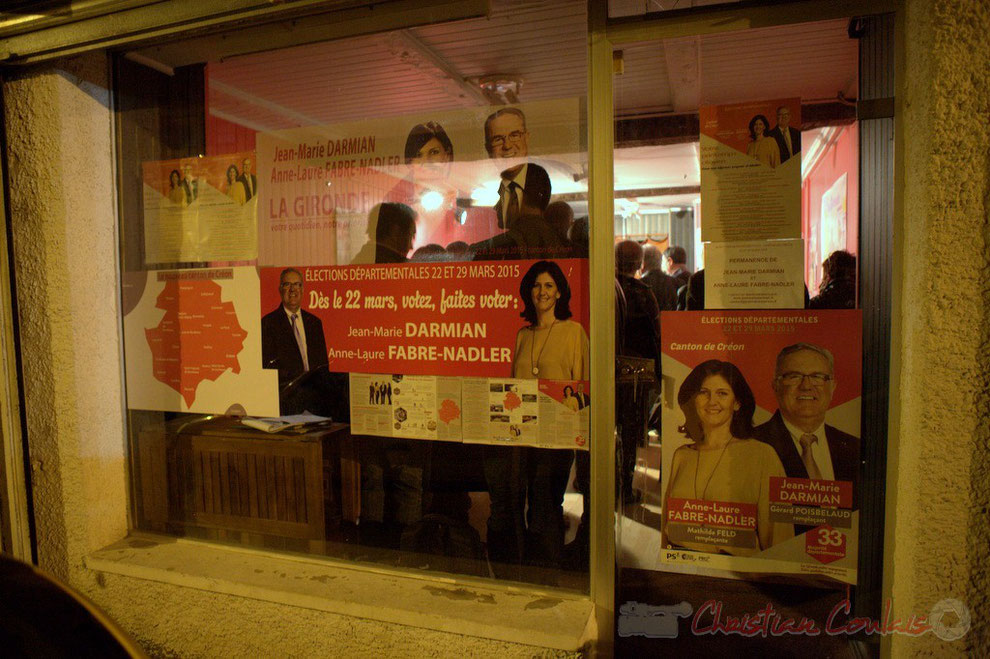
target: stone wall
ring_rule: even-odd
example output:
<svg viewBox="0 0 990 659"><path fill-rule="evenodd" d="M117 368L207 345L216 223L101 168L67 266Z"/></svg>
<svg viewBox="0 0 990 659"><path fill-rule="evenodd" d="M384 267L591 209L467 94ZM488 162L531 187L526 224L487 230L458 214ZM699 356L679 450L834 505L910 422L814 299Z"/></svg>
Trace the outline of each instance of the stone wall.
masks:
<svg viewBox="0 0 990 659"><path fill-rule="evenodd" d="M964 639L948 644L931 634L916 639L897 637L892 640L893 655L984 656L990 649L990 450L990 290L988 207L990 192L990 52L985 41L990 30L990 4L984 0L909 0L905 5L904 68L899 147L903 149L903 216L897 224L899 251L893 353L895 363L891 401L892 440L888 483L887 579L898 615L927 614L940 599L955 598L969 606L973 627Z"/></svg>

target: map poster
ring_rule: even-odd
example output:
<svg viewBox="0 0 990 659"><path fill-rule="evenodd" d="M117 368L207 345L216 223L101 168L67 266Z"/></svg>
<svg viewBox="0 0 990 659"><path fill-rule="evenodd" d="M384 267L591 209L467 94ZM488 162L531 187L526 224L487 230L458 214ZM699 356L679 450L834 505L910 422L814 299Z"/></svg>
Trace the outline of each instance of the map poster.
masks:
<svg viewBox="0 0 990 659"><path fill-rule="evenodd" d="M496 261L453 263L417 263L297 268L303 279L301 308L321 319L329 355L330 372L487 377L512 377L515 359L527 364L540 357L524 339L532 332L530 323L521 316L528 306L533 306L531 289L521 290L524 281L547 261ZM586 259L562 259L550 262L560 269L562 295L555 303L556 320L550 332L551 348L542 361L556 354L559 370L582 374L587 361L588 304ZM280 308L279 288L280 268L261 269L261 309L266 313ZM574 347L567 355L561 345Z"/></svg>
<svg viewBox="0 0 990 659"><path fill-rule="evenodd" d="M804 249L802 240L777 240L773 241L752 241L705 244L705 305L707 309L803 309L805 305L804 288Z"/></svg>
<svg viewBox="0 0 990 659"><path fill-rule="evenodd" d="M701 198L702 202L701 241L708 242L801 238L801 107L799 97L726 105L704 106L699 109L700 137Z"/></svg>
<svg viewBox="0 0 990 659"><path fill-rule="evenodd" d="M660 566L663 570L723 576L751 573L794 575L813 583L856 584L859 529L858 492L862 346L861 313L857 310L801 311L714 311L663 313L662 481L665 485L661 518Z"/></svg>
<svg viewBox="0 0 990 659"><path fill-rule="evenodd" d="M196 157L142 163L145 258L146 264L165 264L199 262L242 262L257 258L256 213L258 197L254 152L238 152L214 157Z"/></svg>
<svg viewBox="0 0 990 659"><path fill-rule="evenodd" d="M237 404L252 416L278 416L279 408L276 371L261 369L260 317L257 303L259 281L255 267L124 273L123 289L127 398L130 409L222 414Z"/></svg>
<svg viewBox="0 0 990 659"><path fill-rule="evenodd" d="M445 246L458 241L474 244L501 232L493 207L499 199L500 171L524 161L540 164L550 175L553 194L586 192L586 155L580 98L569 98L516 105L468 108L260 133L257 139L259 180L263 180L257 215L258 261L261 266L312 265L340 265L369 262L361 257L361 249L375 234L374 206L382 202L401 202L413 208L418 219L413 249L429 244ZM491 156L487 150L485 124L492 113L508 111L520 118L519 128L508 134L515 159Z"/></svg>
<svg viewBox="0 0 990 659"><path fill-rule="evenodd" d="M441 378L430 376L412 376L377 374L353 374L349 375L351 433L355 435L372 435L403 438L461 441L460 383L457 378Z"/></svg>

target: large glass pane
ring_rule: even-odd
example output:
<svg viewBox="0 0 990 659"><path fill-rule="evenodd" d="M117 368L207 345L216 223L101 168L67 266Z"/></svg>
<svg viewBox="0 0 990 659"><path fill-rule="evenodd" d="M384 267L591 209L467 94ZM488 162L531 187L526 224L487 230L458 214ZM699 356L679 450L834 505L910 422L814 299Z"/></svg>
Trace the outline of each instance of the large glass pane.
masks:
<svg viewBox="0 0 990 659"><path fill-rule="evenodd" d="M615 213L616 267L625 305L624 336L618 351L617 422L620 427L617 627L622 654L654 647L642 636L674 637L680 649L729 650L738 637L717 628L716 617L755 615L769 607L781 620L810 618L822 626L856 584L858 523L861 320L856 310L858 235L857 41L849 38L845 19L629 44L616 51L619 73L615 79ZM814 652L848 652L848 639L815 639ZM766 635L746 650L780 652Z"/></svg>
<svg viewBox="0 0 990 659"><path fill-rule="evenodd" d="M516 3L493 2L491 17L259 53L178 69L170 78L123 59L117 63L121 108L125 338L135 511L139 529L435 571L587 589L587 529L580 526L586 505L590 412L586 111L586 12L584 1ZM304 426L247 427L240 417L311 415Z"/></svg>

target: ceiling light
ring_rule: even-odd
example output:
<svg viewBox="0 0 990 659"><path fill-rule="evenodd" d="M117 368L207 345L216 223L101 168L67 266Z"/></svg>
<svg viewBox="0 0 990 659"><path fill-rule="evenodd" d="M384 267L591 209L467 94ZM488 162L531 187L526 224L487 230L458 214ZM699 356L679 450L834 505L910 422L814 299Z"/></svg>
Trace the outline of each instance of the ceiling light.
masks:
<svg viewBox="0 0 990 659"><path fill-rule="evenodd" d="M487 99L493 104L514 104L519 102L519 95L523 81L521 77L516 76L496 74L482 77L478 80L478 84Z"/></svg>
<svg viewBox="0 0 990 659"><path fill-rule="evenodd" d="M424 193L421 198L420 203L424 210L429 211L437 210L443 203L443 195L436 191L431 190Z"/></svg>

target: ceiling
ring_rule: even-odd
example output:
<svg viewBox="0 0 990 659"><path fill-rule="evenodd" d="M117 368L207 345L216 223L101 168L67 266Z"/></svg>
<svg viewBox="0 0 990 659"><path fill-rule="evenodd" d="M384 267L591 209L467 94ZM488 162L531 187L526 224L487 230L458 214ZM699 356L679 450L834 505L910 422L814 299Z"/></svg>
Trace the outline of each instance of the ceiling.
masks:
<svg viewBox="0 0 990 659"><path fill-rule="evenodd" d="M488 103L477 82L486 76L501 75L520 79L519 102L586 95L587 78L587 33L586 0L493 0L490 17L258 53L209 64L209 112L259 131L479 106ZM624 72L614 78L616 117L661 117L678 113L695 113L700 105L800 96L806 104L857 96L857 41L848 38L844 19L625 45L622 49ZM650 189L699 185L696 144L690 143L616 150L616 189ZM669 199L669 205L680 206L698 195L690 193Z"/></svg>

